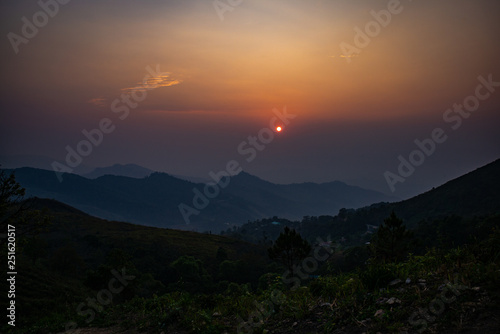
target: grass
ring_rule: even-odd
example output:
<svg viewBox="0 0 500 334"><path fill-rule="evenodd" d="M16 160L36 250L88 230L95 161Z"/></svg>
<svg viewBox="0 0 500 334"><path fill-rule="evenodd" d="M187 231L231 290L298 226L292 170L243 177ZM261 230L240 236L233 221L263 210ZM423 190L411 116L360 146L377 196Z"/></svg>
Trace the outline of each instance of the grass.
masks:
<svg viewBox="0 0 500 334"><path fill-rule="evenodd" d="M135 299L121 307L140 318L127 323L128 327L145 329L149 332L160 332L170 326L179 326L192 333L210 333L235 332L238 326L254 333L264 333L270 331L287 333L286 327L307 330L308 323L315 323L311 331L333 332L341 327L363 329L372 332L396 333L402 331L416 332L422 329L427 332L456 329L473 322L482 312L497 312L499 288L493 284L500 280L500 267L498 262L490 261L483 262L474 253L473 249L462 250L465 256L464 261L459 264L453 256L460 249L453 249L437 256L435 249L424 256L411 256L407 261L397 264L376 264L355 272L324 276L312 281L307 285L292 291L281 285L274 285L264 290L244 293L237 295L222 294L208 295L194 295L187 293L172 293L150 299ZM384 275L390 273L391 280L398 279L402 281L393 285L372 282L380 272ZM281 294L280 303L270 296L277 291ZM427 309L428 319L421 311Z"/></svg>
<svg viewBox="0 0 500 334"><path fill-rule="evenodd" d="M323 274L318 278L302 282L302 287L290 290L275 269L270 271L265 248L222 236L163 229L106 221L78 213L55 213L49 230L40 236L46 243L34 242L25 246L26 255L18 254L18 276L17 285L18 325L15 330L5 325L0 331L7 333L40 333L61 332L69 321L75 321L80 326L106 327L120 325L125 328L150 333L172 332L179 329L187 333L233 333L239 331L249 333L334 333L343 327L346 332L389 333L426 331L430 333L446 330L455 331L474 323L479 314L497 314L500 291L496 283L500 281L500 233L498 229L482 240L449 250L431 249L424 255L411 255L401 263L371 263L352 271L340 273L323 269ZM95 298L101 289L106 289L112 276L109 270L123 268L136 277L122 292L116 295L112 304L103 306L88 323L89 315L78 315L78 306L89 298ZM170 265L183 254L201 260L200 277L203 281L184 282ZM221 260L217 255L220 248L224 249L229 261L241 260L247 271L234 273L243 277L231 282L218 280ZM456 289L457 294L443 293L443 289ZM442 310L436 307L444 300ZM197 287L197 293L187 287ZM3 281L1 289L7 290Z"/></svg>

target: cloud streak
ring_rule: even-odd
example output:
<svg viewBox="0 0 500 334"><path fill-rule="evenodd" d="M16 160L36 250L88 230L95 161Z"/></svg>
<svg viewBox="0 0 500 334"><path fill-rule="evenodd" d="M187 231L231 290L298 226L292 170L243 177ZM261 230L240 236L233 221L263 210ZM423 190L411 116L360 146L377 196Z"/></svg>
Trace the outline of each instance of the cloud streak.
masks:
<svg viewBox="0 0 500 334"><path fill-rule="evenodd" d="M155 89L163 87L168 87L180 84L183 81L176 79L170 78L170 73L165 72L155 76L144 78L143 82L139 82L134 86L120 89L123 92L128 93L132 91L148 89L147 90Z"/></svg>
<svg viewBox="0 0 500 334"><path fill-rule="evenodd" d="M171 74L168 72L155 73L154 75L150 75L154 73L151 71L149 75L145 76L142 82L138 82L133 86L120 89L121 93L128 94L139 91L151 90L160 88L165 87L170 87L182 83L182 80L171 78ZM88 100L87 102L98 107L102 107L106 106L107 99L103 97L98 97Z"/></svg>
<svg viewBox="0 0 500 334"><path fill-rule="evenodd" d="M90 104L100 107L104 107L106 104L106 99L104 98L93 98L87 101Z"/></svg>

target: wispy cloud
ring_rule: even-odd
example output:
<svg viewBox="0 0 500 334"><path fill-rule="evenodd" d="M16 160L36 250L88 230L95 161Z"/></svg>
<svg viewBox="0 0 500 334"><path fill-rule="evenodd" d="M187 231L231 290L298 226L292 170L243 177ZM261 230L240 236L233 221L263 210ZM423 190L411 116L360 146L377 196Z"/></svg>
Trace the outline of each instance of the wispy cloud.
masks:
<svg viewBox="0 0 500 334"><path fill-rule="evenodd" d="M181 83L183 81L176 79L170 78L170 73L166 72L162 73L152 77L148 77L143 80L143 82L138 82L136 86L124 88L120 90L123 92L128 92L136 90L147 90L156 89L162 87L167 87L176 85Z"/></svg>
<svg viewBox="0 0 500 334"><path fill-rule="evenodd" d="M94 98L87 101L87 102L93 105L100 107L102 107L106 105L106 99L104 98Z"/></svg>
<svg viewBox="0 0 500 334"><path fill-rule="evenodd" d="M159 88L172 86L180 84L183 80L175 79L171 78L171 74L168 72L159 72L157 67L157 74L153 75L151 71L149 75L145 76L142 82L138 82L135 86L120 89L120 91L127 94L135 91L139 91L150 90ZM93 98L87 101L90 104L100 107L105 107L107 99L102 97L97 98Z"/></svg>
<svg viewBox="0 0 500 334"><path fill-rule="evenodd" d="M360 56L358 54L344 55L342 54L337 57L342 58L352 58ZM331 58L335 58L337 56L330 56Z"/></svg>

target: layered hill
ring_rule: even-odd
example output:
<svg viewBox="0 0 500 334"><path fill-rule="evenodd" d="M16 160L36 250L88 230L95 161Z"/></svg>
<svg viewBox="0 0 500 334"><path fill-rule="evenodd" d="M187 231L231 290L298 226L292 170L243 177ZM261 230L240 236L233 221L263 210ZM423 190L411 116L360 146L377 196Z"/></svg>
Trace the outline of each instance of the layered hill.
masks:
<svg viewBox="0 0 500 334"><path fill-rule="evenodd" d="M252 242L261 241L263 237L275 240L284 225L292 226L301 232L301 234L310 240L314 240L319 236L325 236L329 235L333 238L341 238L347 236L358 236L373 232L369 225L378 226L394 211L401 218L409 228L415 228L419 222L427 221L431 223L436 220L454 217L470 218L500 214L500 159L446 183L429 191L404 201L389 203L378 203L354 210L347 207L341 210L334 216L326 215L318 217L305 217L301 222L278 219L264 219L242 225L235 233L244 239Z"/></svg>
<svg viewBox="0 0 500 334"><path fill-rule="evenodd" d="M27 190L28 195L44 198L50 198L63 202L87 213L104 219L125 221L137 224L182 229L210 230L217 232L230 226L242 224L251 220L272 216L279 216L291 219L299 219L306 215L325 215L337 213L342 207L357 208L376 202L395 200L381 193L347 185L341 182L335 182L319 184L307 183L280 185L268 182L243 172L231 178L227 187L222 187L216 196L206 196L205 186L201 183L194 183L174 177L165 173L155 173L143 178L136 178L123 176L105 175L92 179L72 174L65 174L61 183L52 171L30 168L14 169L17 181ZM195 198L198 191L205 196L202 208ZM182 203L192 214L182 214L179 207Z"/></svg>

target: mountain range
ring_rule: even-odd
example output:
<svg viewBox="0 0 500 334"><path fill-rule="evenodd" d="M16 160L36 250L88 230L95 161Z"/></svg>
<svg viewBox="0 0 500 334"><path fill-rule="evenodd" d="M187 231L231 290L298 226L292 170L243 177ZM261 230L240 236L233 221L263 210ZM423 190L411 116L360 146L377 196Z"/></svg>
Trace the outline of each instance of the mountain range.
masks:
<svg viewBox="0 0 500 334"><path fill-rule="evenodd" d="M378 192L348 185L339 181L319 184L313 183L300 183L284 185L274 184L244 172L230 178L228 187L219 187L220 193L212 198L204 197L208 202L201 208L199 194L205 194L205 183L195 183L164 173L152 173L139 179L142 174L147 174L151 171L131 166L122 168L112 168L113 173L120 170L130 176L108 175L110 169L95 170L90 176L94 179L72 174L65 174L61 183L52 171L26 167L14 169L16 179L27 191L30 196L55 199L99 218L124 221L142 225L192 230L211 230L215 232L225 229L229 226L240 225L248 221L271 216L278 216L290 219L299 219L306 215L318 215L335 214L342 208L359 208L376 202L392 201L396 199ZM179 208L181 204L193 212L185 219Z"/></svg>
<svg viewBox="0 0 500 334"><path fill-rule="evenodd" d="M102 176L106 175L110 175L123 176L134 178L143 178L148 176L154 172L154 171L144 167L134 164L115 164L108 167L99 167L95 168L92 172L81 175L90 179L95 179Z"/></svg>
<svg viewBox="0 0 500 334"><path fill-rule="evenodd" d="M378 192L348 185L338 181L320 184L312 183L301 183L282 185L269 182L244 172L230 178L227 187L219 187L216 196L206 196L205 183L195 183L164 173L158 173L136 165L117 165L96 170L85 177L73 174L64 174L63 182L59 182L54 172L33 168L23 168L13 169L17 181L26 189L29 196L55 199L102 219L125 221L141 225L179 229L217 232L256 220L275 216L291 220L299 220L306 216L332 216L332 221L339 220L335 225L352 230L356 227L362 230L367 224L378 225L394 209L408 224L413 225L422 220L457 215L466 217L500 212L499 190L500 186L500 159L420 195L404 201L400 201ZM180 210L180 204L185 208L184 217ZM337 215L342 208L349 209ZM340 224L340 220L349 222L349 224ZM127 175L110 175L112 173Z"/></svg>

